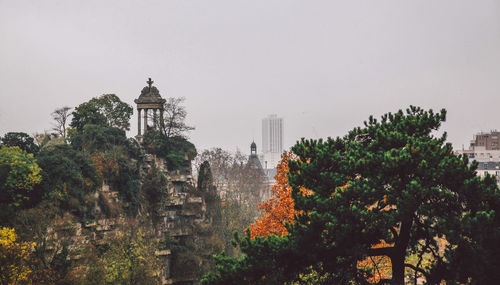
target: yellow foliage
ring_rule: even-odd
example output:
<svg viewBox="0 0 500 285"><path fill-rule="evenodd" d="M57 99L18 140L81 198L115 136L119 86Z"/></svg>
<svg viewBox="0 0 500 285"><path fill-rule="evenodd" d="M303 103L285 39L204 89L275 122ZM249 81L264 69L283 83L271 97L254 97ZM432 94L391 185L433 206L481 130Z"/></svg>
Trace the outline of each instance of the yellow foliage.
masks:
<svg viewBox="0 0 500 285"><path fill-rule="evenodd" d="M14 229L6 228L7 227L4 227L0 228L0 246L9 246L14 243L17 237L17 236Z"/></svg>
<svg viewBox="0 0 500 285"><path fill-rule="evenodd" d="M28 265L28 261L32 251L36 244L31 242L24 242L20 243L16 242L17 236L14 229L5 227L1 227L0 230L0 284L7 284L11 285L24 283L29 280L29 277L31 270Z"/></svg>
<svg viewBox="0 0 500 285"><path fill-rule="evenodd" d="M0 149L0 168L8 169L4 176L3 181L0 181L0 190L9 193L8 195L7 204L18 208L21 205L22 201L28 199L25 192L32 190L35 185L40 183L42 178L40 174L41 170L32 154L26 152L18 147L10 147L2 146Z"/></svg>

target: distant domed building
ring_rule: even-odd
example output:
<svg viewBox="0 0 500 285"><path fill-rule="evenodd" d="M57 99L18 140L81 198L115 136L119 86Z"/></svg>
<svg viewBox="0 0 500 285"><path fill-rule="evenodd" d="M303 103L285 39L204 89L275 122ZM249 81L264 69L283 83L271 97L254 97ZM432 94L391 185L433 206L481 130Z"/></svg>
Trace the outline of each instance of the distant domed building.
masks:
<svg viewBox="0 0 500 285"><path fill-rule="evenodd" d="M250 148L251 150L248 162L248 164L260 170L260 171L262 175L265 175L265 173L261 163L257 154L257 147L255 142L252 142Z"/></svg>
<svg viewBox="0 0 500 285"><path fill-rule="evenodd" d="M276 173L276 168L272 169L265 169L263 168L257 153L257 147L255 142L252 142L250 148L250 155L248 161L248 165L253 168L258 169L260 174L265 182L265 187L263 187L262 192L259 196L261 201L267 201L271 196L271 187L275 182L274 177Z"/></svg>

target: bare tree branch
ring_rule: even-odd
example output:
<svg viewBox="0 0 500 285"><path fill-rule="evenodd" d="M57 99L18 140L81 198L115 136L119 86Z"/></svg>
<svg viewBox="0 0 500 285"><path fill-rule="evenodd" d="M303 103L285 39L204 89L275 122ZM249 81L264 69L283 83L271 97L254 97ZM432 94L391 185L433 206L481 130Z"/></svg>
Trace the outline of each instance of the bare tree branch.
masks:
<svg viewBox="0 0 500 285"><path fill-rule="evenodd" d="M427 277L429 276L427 272L426 271L411 264L407 263L405 263L404 266L409 268L415 271L422 273L426 278L426 279L430 279Z"/></svg>
<svg viewBox="0 0 500 285"><path fill-rule="evenodd" d="M51 115L55 122L53 126L52 130L56 131L58 135L62 137L66 137L66 127L69 120L69 116L72 114L70 112L71 108L69 107L65 106L55 110Z"/></svg>
<svg viewBox="0 0 500 285"><path fill-rule="evenodd" d="M195 129L195 128L186 124L185 121L187 114L185 107L181 104L185 101L185 97L175 98L171 97L166 99L163 108L163 118L159 118L156 122L156 128L161 130L162 134L168 138L172 137L177 136L185 137L187 132Z"/></svg>
<svg viewBox="0 0 500 285"><path fill-rule="evenodd" d="M398 238L398 234L396 230L392 227L390 227L390 230L393 235L394 240L396 240Z"/></svg>

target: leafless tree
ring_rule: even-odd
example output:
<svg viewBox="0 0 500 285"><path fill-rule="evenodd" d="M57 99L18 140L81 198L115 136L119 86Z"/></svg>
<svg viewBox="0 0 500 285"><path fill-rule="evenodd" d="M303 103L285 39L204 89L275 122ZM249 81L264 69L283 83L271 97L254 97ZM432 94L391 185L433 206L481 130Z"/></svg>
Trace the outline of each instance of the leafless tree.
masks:
<svg viewBox="0 0 500 285"><path fill-rule="evenodd" d="M197 155L193 162L193 175L195 180L197 179L198 171L201 164L205 161L209 162L214 180L214 185L220 190L224 184L226 184L227 180L231 178L232 169L234 165L242 165L247 162L248 158L238 151L234 154L220 148L212 148L210 149L204 150Z"/></svg>
<svg viewBox="0 0 500 285"><path fill-rule="evenodd" d="M67 124L69 121L69 116L71 116L70 107L65 106L55 110L52 114L52 116L55 122L54 122L52 130L56 131L61 137L66 137L66 128Z"/></svg>
<svg viewBox="0 0 500 285"><path fill-rule="evenodd" d="M224 241L226 250L231 249L231 241L233 237L233 231L239 231L242 235L245 230L260 214L258 206L262 192L268 187L266 177L263 176L259 169L249 162L249 157L239 152L233 153L217 148L202 151L195 159L193 165L195 176L198 176L200 165L205 161L209 161L213 179L213 185L216 186L217 193L222 201L221 210L221 224L224 225L218 231L219 238ZM229 251L230 255L237 253Z"/></svg>
<svg viewBox="0 0 500 285"><path fill-rule="evenodd" d="M267 179L257 167L249 163L249 159L239 151L235 153L231 153L220 148L213 148L211 149L202 151L195 159L193 165L193 172L196 180L200 166L203 161L208 161L211 167L214 183L223 199L235 199L239 203L249 203L256 207L260 200L260 194L267 186Z"/></svg>
<svg viewBox="0 0 500 285"><path fill-rule="evenodd" d="M163 116L162 120L156 120L156 126L162 133L165 137L169 138L177 136L185 137L187 132L195 129L195 128L186 124L185 121L187 114L185 107L182 103L185 101L185 97L175 98L171 97L166 99L163 108ZM150 116L152 119L154 115L151 114Z"/></svg>

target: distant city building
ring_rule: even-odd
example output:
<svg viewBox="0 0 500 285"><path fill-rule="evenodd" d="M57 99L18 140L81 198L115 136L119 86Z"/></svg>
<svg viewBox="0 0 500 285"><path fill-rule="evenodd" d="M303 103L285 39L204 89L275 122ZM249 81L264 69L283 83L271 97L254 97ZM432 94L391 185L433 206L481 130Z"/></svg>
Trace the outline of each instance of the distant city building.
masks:
<svg viewBox="0 0 500 285"><path fill-rule="evenodd" d="M495 177L500 186L500 150L499 146L500 138L500 132L494 130L488 133L481 132L475 135L470 143L469 149L465 150L465 149L455 151L456 154L463 154L467 155L471 162L476 160L478 164L477 174L482 177L489 174Z"/></svg>
<svg viewBox="0 0 500 285"><path fill-rule="evenodd" d="M258 157L257 152L257 147L255 142L252 142L250 148L251 150L248 162L249 164L250 165L255 168L258 169L261 174L264 175L263 168L261 163Z"/></svg>
<svg viewBox="0 0 500 285"><path fill-rule="evenodd" d="M272 114L262 120L262 153L260 157L262 164L265 169L272 169L276 167L280 160L283 152L283 118L278 118L276 114Z"/></svg>
<svg viewBox="0 0 500 285"><path fill-rule="evenodd" d="M263 180L264 184L259 194L259 198L261 202L266 201L271 197L271 188L274 183L274 178L273 169L264 169L261 163L257 154L257 147L255 142L251 142L251 150L250 155L248 160L248 164L253 168L258 170ZM272 178L268 176L272 174ZM275 168L274 171L275 174Z"/></svg>
<svg viewBox="0 0 500 285"><path fill-rule="evenodd" d="M488 162L478 162L477 174L481 177L485 177L487 173L488 174L494 177L496 177L497 182L500 186L500 161L490 161Z"/></svg>
<svg viewBox="0 0 500 285"><path fill-rule="evenodd" d="M500 150L493 150L479 149L475 148L477 149L460 150L454 151L458 154L464 154L468 156L470 160L475 160L479 162L499 161L500 163Z"/></svg>
<svg viewBox="0 0 500 285"><path fill-rule="evenodd" d="M232 167L230 173L214 177L217 182L217 190L223 202L227 200L230 194L233 199L245 201L245 203L261 202L266 201L271 197L271 188L274 183L274 175L275 169L264 169L259 159L257 152L257 146L255 142L252 142L250 146L250 153L246 164L241 163L241 165L236 164L236 167ZM245 191L241 191L241 188L245 188ZM239 187L244 185L247 187ZM272 177L268 176L272 174Z"/></svg>
<svg viewBox="0 0 500 285"><path fill-rule="evenodd" d="M495 150L500 150L500 133L496 130L492 130L492 131L487 133L481 132L476 134L473 139L470 143L470 149L476 149Z"/></svg>

